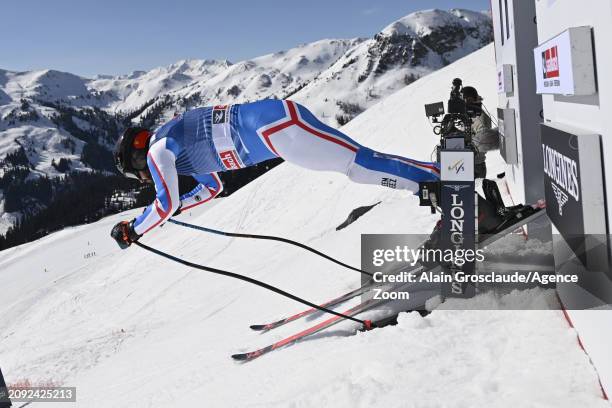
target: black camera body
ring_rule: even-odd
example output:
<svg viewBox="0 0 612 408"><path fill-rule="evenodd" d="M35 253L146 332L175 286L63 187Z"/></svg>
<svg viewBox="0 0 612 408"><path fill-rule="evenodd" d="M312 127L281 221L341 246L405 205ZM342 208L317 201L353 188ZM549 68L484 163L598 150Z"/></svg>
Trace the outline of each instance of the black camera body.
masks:
<svg viewBox="0 0 612 408"><path fill-rule="evenodd" d="M456 77L452 83L452 87L449 100L447 104L449 113L445 113L443 101L425 105L425 112L427 117L431 118L432 122L437 124L434 128L434 133L441 137L439 148L471 148L472 130L473 119L482 114L482 105L481 101L470 101L470 104L462 97L462 80ZM440 116L444 116L440 121Z"/></svg>
<svg viewBox="0 0 612 408"><path fill-rule="evenodd" d="M454 78L452 85L453 85L448 103L448 114L464 115L470 118L474 118L482 114L482 104L480 101L470 102L471 103L466 102L461 93L462 85L462 80L458 78ZM443 102L438 102L425 105L426 116L434 118L434 123L437 123L437 117L444 115L444 106Z"/></svg>

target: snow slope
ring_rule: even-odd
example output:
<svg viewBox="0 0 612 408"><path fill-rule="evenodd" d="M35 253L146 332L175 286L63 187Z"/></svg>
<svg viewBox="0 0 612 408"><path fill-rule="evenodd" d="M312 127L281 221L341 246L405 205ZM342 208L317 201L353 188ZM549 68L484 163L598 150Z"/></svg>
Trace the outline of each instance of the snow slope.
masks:
<svg viewBox="0 0 612 408"><path fill-rule="evenodd" d="M107 235L114 222L136 216L137 209L89 225L66 229L38 241L0 252L0 280L3 284L0 300L0 361L7 381L53 381L77 387L77 407L321 407L462 407L473 406L604 407L593 367L576 343L575 335L558 310L526 311L455 311L450 301L424 319L414 313L400 315L400 325L347 337L355 325L349 321L298 345L274 352L249 364L235 364L228 355L262 346L312 324L313 320L297 322L261 336L247 328L304 307L248 284L182 267L133 247L121 252ZM309 172L284 163L214 206L180 215L180 220L230 231L275 234L298 240L358 266L361 233L429 232L435 220L426 208L418 207L416 198L401 191L352 184L339 174ZM144 243L196 262L243 273L319 302L359 284L360 276L303 252L279 243L224 238L168 224L143 238ZM348 134L373 148L427 160L435 142L421 104L447 98L451 80L460 75L466 84L476 84L491 105L495 99L495 66L491 45L385 98L343 128ZM516 306L531 302L544 307L553 303L548 292L522 293L499 298L489 295L468 302ZM342 231L334 231L353 208L382 200L381 204ZM499 167L499 156L489 163Z"/></svg>

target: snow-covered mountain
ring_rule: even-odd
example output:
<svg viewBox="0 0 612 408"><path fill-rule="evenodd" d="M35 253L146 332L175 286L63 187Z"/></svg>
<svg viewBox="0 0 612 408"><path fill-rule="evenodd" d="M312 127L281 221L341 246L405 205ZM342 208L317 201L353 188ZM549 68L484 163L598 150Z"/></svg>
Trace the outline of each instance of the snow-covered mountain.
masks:
<svg viewBox="0 0 612 408"><path fill-rule="evenodd" d="M229 61L186 60L167 66L116 77L101 75L91 79L52 70L25 72L0 71L0 235L18 219L24 207L34 211L41 205L39 198L23 197L6 202L7 195L14 194L5 185L42 176L56 177L72 170L112 170L109 152L121 129L129 123L139 122L154 127L173 116L175 112L198 106L225 103L238 103L267 98L290 98L305 104L324 121L335 127L345 123L386 96L414 81L478 49L492 40L491 19L484 13L455 9L449 11L430 10L413 13L387 26L371 39L323 40L233 64Z"/></svg>
<svg viewBox="0 0 612 408"><path fill-rule="evenodd" d="M241 102L273 97L283 97L294 92L311 81L361 40L323 40L237 63L195 60L180 61L167 67L158 68L148 72L109 79L98 79L88 83L92 88L115 96L115 100L108 105L112 110L131 111L157 97L169 94L173 99L170 115L175 110L183 110L186 106L216 104L223 102Z"/></svg>
<svg viewBox="0 0 612 408"><path fill-rule="evenodd" d="M393 92L434 71L478 49L492 41L492 25L489 17L485 14L466 10L453 9L449 11L430 10L413 13L389 25L373 37L355 46L327 70L292 98L304 103L333 125L345 123L357 114Z"/></svg>
<svg viewBox="0 0 612 408"><path fill-rule="evenodd" d="M418 313L401 313L398 325L351 336L356 324L347 321L306 341L245 364L235 364L228 355L269 344L322 320L322 316L297 321L264 335L249 330L248 326L302 310L303 306L251 285L185 267L134 247L121 252L107 235L113 224L141 212L137 209L87 225L66 229L34 242L3 251L0 260L0 340L0 362L7 382L53 383L77 387L77 402L57 406L76 407L375 407L471 407L500 406L609 407L601 396L596 374L559 309L553 311L555 298L545 291L514 292L502 297L489 293L467 301L448 301L424 319ZM279 235L301 241L353 265L359 265L361 233L429 233L436 220L414 195L377 186L353 184L340 174L308 171L285 162L229 197L180 215L180 220L221 230ZM360 284L360 275L283 243L246 240L211 235L170 224L144 235L142 242L192 261L241 273L286 289L313 301L324 301ZM437 140L423 114L423 103L446 99L454 76L478 88L487 103L494 104L497 98L493 46L489 46L415 82L381 101L341 129L363 144L379 150L427 160ZM355 207L374 204L381 203L343 230L335 229ZM532 305L543 310L442 310L478 306L509 308ZM500 155L489 155L487 164L493 173L504 167Z"/></svg>

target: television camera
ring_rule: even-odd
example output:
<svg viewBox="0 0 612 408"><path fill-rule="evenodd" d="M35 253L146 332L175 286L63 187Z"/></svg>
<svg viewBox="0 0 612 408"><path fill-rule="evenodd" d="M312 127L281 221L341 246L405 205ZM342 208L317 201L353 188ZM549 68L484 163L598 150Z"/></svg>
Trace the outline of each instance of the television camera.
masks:
<svg viewBox="0 0 612 408"><path fill-rule="evenodd" d="M452 83L452 87L448 104L448 113L445 114L443 101L425 105L426 116L430 118L433 123L437 124L434 128L434 134L439 135L441 139L438 149L438 162L439 160L439 148L473 148L471 141L472 139L472 128L473 119L482 114L482 102L477 100L472 100L466 101L462 95L462 80L456 77ZM440 116L444 117L440 120Z"/></svg>

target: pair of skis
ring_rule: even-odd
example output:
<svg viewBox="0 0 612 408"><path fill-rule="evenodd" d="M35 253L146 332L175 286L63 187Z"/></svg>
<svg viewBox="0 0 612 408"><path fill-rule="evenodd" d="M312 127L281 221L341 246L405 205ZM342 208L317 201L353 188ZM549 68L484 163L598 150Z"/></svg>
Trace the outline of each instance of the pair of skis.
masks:
<svg viewBox="0 0 612 408"><path fill-rule="evenodd" d="M319 332L345 320L343 316L333 316L323 321L286 338L269 345L265 347L254 351L232 355L233 360L244 362L251 361L258 357L275 350L295 343L307 337ZM332 307L345 302L379 287L388 286L387 291L400 291L409 283L402 283L393 285L372 282L368 284L348 292L340 296L322 304L323 307ZM266 332L288 323L312 314L317 312L317 309L312 308L268 324L252 325L250 328L257 331ZM386 299L377 299L373 297L361 303L342 312L344 316L355 316L366 311L371 310L390 301ZM366 329L372 328L371 322L366 321ZM418 266L416 270L422 270L423 266Z"/></svg>
<svg viewBox="0 0 612 408"><path fill-rule="evenodd" d="M333 316L300 332L260 349L249 352L235 354L231 357L235 360L243 362L251 361L265 354L275 350L295 343L307 337L330 327L344 320L342 316ZM501 230L497 231L493 234L481 237L477 245L481 248L489 245L524 225L537 219L544 215L545 204L540 203L532 206L536 211L532 214ZM270 323L254 325L250 326L251 329L262 332L266 332L317 312L319 310L311 308L295 314ZM322 304L323 307L333 307L358 296L366 293L377 287L383 286L381 283L372 283L353 290ZM388 300L377 299L371 298L341 313L347 316L353 316L372 309L388 302ZM393 291L400 291L407 283L391 286L388 290ZM420 267L422 271L424 267Z"/></svg>
<svg viewBox="0 0 612 408"><path fill-rule="evenodd" d="M304 301L288 293L261 282L233 273L188 262L137 242L136 244L150 251L184 265L235 278L245 280L299 301L314 307L288 317L264 325L252 325L251 329L258 331L265 332L314 313L340 304L363 294L383 284L371 282L322 304L317 308L314 304ZM291 344L305 337L315 333L343 320L352 319L357 314L376 306L379 302L364 302L346 311L348 312L343 315L334 314L333 317L295 335L255 352L236 354L232 356L235 360L248 361L275 349ZM212 229L182 222L173 219L169 222L185 227L216 234L232 237L270 240L284 242L302 248L344 267L372 277L372 273L353 267L335 259L315 249L295 241L279 237L263 235L232 233ZM366 328L370 328L370 321L353 320L363 323ZM337 313L328 309L327 312Z"/></svg>
<svg viewBox="0 0 612 408"><path fill-rule="evenodd" d="M263 333L279 327L291 322L318 312L319 310L314 308L310 308L303 311L267 324L250 325L251 330L259 331ZM332 307L345 302L353 298L363 294L369 291L377 285L370 283L348 292L338 297L319 305L322 307Z"/></svg>

